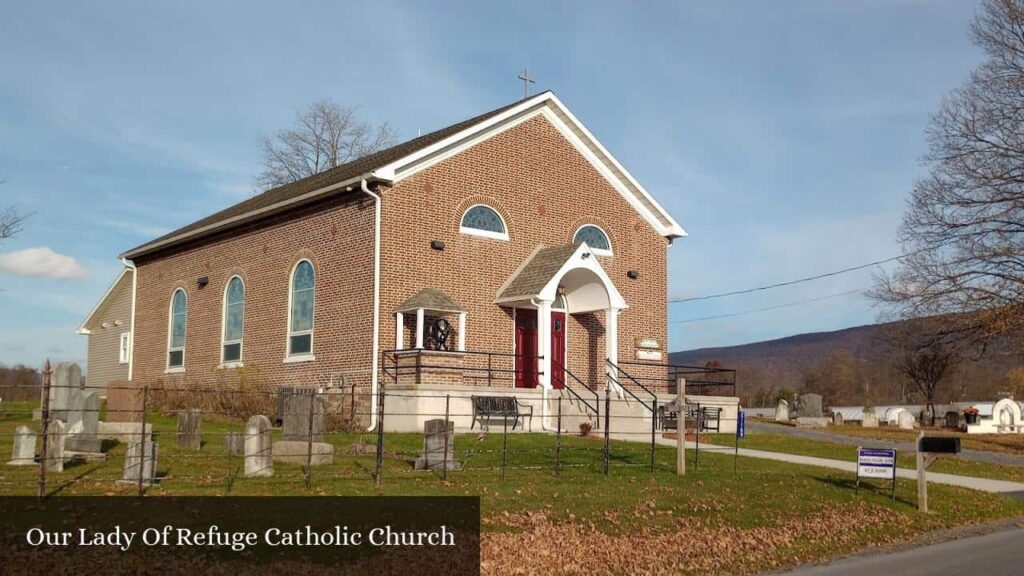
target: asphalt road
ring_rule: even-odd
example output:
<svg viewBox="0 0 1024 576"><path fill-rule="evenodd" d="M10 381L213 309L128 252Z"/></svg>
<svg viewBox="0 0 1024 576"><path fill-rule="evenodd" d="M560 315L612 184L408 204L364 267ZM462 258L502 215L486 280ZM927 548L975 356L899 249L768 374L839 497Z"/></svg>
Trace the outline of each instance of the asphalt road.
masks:
<svg viewBox="0 0 1024 576"><path fill-rule="evenodd" d="M849 576L869 574L890 574L902 576L1016 576L1024 574L1024 529L1014 529L986 535L967 538L892 553L851 557L828 564L800 569L785 574L788 576Z"/></svg>

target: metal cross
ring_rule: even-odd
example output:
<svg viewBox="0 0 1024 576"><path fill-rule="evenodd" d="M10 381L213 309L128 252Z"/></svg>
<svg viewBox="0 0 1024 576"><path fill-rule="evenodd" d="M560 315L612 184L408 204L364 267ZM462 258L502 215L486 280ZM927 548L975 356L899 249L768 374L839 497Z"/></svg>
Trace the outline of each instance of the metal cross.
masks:
<svg viewBox="0 0 1024 576"><path fill-rule="evenodd" d="M524 99L528 97L529 91L529 85L535 83L534 79L529 76L528 68L524 68L523 73L518 76L518 79L522 80L524 84Z"/></svg>

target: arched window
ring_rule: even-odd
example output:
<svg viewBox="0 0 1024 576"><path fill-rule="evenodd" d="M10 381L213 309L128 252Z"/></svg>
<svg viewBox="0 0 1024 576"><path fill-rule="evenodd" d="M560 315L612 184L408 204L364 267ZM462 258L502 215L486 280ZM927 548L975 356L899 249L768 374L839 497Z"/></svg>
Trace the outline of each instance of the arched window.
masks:
<svg viewBox="0 0 1024 576"><path fill-rule="evenodd" d="M460 227L460 232L464 234L473 235L504 240L508 240L507 228L501 216L493 209L484 205L476 205L469 208L463 216Z"/></svg>
<svg viewBox="0 0 1024 576"><path fill-rule="evenodd" d="M606 233L600 228L594 225L583 225L576 233L573 240L574 244L579 244L586 243L593 251L596 255L611 255L612 253L610 242Z"/></svg>
<svg viewBox="0 0 1024 576"><path fill-rule="evenodd" d="M315 278L313 265L307 260L302 260L295 266L291 279L288 350L288 356L294 357L312 356L312 341L314 318L314 295Z"/></svg>
<svg viewBox="0 0 1024 576"><path fill-rule="evenodd" d="M240 363L242 359L242 349L244 326L244 308L245 288L242 279L234 275L229 281L225 290L223 316L222 364Z"/></svg>
<svg viewBox="0 0 1024 576"><path fill-rule="evenodd" d="M184 290L178 288L173 294L170 307L168 350L168 369L184 369L184 354L186 338L187 308L187 296Z"/></svg>

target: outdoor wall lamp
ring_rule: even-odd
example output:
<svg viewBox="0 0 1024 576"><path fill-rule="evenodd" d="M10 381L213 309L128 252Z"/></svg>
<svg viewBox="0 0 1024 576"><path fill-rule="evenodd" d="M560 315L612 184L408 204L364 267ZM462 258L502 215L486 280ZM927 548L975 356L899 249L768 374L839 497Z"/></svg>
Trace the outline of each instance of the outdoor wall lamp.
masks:
<svg viewBox="0 0 1024 576"><path fill-rule="evenodd" d="M641 273L637 270L629 270L627 273L627 277L630 279L634 280L639 279Z"/></svg>
<svg viewBox="0 0 1024 576"><path fill-rule="evenodd" d="M206 275L202 277L198 278L196 282L197 286L198 289L202 289L204 287L209 284L209 279Z"/></svg>
<svg viewBox="0 0 1024 576"><path fill-rule="evenodd" d="M435 250L442 251L445 249L445 242L441 240L432 240L430 244L431 248Z"/></svg>

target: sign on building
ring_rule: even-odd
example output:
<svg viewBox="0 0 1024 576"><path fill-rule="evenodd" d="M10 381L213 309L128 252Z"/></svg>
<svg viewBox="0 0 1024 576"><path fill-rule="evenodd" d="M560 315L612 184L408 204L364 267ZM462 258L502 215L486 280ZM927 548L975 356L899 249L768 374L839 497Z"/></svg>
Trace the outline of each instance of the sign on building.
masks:
<svg viewBox="0 0 1024 576"><path fill-rule="evenodd" d="M892 484L892 495L895 499L896 475L896 457L897 451L893 449L884 449L862 448L858 447L857 472L856 484L858 488L861 480L866 478L890 480Z"/></svg>

